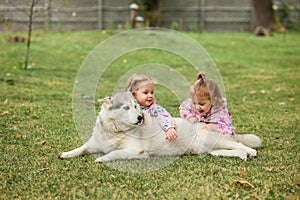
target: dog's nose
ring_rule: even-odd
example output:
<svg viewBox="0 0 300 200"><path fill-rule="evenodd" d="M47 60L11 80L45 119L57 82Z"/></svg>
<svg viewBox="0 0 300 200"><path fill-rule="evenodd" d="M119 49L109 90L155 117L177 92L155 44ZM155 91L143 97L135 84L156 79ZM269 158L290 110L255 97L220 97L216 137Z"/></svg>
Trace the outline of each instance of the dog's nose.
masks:
<svg viewBox="0 0 300 200"><path fill-rule="evenodd" d="M140 123L143 119L143 117L142 116L138 116L137 118Z"/></svg>

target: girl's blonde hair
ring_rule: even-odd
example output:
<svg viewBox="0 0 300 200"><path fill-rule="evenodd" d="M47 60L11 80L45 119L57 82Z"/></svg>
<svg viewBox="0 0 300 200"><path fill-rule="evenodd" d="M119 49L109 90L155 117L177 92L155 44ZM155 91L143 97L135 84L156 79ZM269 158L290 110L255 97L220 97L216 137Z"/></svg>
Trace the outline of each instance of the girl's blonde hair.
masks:
<svg viewBox="0 0 300 200"><path fill-rule="evenodd" d="M199 74L198 74L197 78L193 85L191 86L190 91L190 97L192 98L196 96L197 99L201 98L205 98L209 99L212 103L212 104L217 106L217 107L221 105L223 101L223 98L219 88L217 84L213 81L209 79L206 79L205 74L201 73Z"/></svg>
<svg viewBox="0 0 300 200"><path fill-rule="evenodd" d="M154 82L151 77L149 77L143 74L136 74L132 75L128 80L125 88L126 91L131 91L129 92L134 93L141 85L150 84L154 84Z"/></svg>

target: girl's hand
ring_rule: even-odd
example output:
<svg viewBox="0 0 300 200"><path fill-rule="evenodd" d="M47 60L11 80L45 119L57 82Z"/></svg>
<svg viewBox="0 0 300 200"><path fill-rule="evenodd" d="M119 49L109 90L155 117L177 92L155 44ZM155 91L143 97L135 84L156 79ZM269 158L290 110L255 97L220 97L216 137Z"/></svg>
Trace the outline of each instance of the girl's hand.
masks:
<svg viewBox="0 0 300 200"><path fill-rule="evenodd" d="M171 141L176 140L176 139L178 136L176 131L175 128L169 128L166 133L166 140Z"/></svg>
<svg viewBox="0 0 300 200"><path fill-rule="evenodd" d="M188 120L190 123L194 124L199 122L197 118L195 117L189 117Z"/></svg>

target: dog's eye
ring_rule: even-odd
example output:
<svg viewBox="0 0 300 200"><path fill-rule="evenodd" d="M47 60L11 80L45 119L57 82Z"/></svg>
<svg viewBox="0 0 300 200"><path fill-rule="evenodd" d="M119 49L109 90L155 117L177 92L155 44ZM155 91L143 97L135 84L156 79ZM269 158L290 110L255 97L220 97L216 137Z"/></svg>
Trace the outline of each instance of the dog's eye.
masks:
<svg viewBox="0 0 300 200"><path fill-rule="evenodd" d="M129 110L131 108L129 106L125 106L123 107L125 110Z"/></svg>

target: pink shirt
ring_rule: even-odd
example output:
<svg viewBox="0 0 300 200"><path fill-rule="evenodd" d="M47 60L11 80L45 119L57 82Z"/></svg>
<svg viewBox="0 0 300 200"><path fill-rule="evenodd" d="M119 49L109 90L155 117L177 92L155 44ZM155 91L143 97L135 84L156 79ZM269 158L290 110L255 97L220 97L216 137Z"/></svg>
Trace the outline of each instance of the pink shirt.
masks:
<svg viewBox="0 0 300 200"><path fill-rule="evenodd" d="M226 101L224 98L223 104L219 107L217 108L213 106L212 106L210 110L206 115L207 116L201 116L199 112L193 107L193 104L192 99L188 99L181 104L179 110L180 108L180 114L182 118L187 119L190 117L195 117L201 122L213 124L217 124L220 132L223 134L234 134L235 130L232 124L232 118L230 113L227 108Z"/></svg>
<svg viewBox="0 0 300 200"><path fill-rule="evenodd" d="M163 130L166 131L170 128L175 128L175 123L170 114L162 107L158 105L154 102L151 106L147 108L142 108L145 110L153 117L155 117L158 121Z"/></svg>

